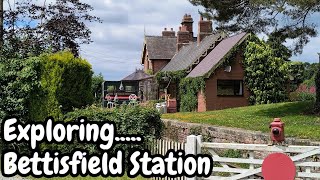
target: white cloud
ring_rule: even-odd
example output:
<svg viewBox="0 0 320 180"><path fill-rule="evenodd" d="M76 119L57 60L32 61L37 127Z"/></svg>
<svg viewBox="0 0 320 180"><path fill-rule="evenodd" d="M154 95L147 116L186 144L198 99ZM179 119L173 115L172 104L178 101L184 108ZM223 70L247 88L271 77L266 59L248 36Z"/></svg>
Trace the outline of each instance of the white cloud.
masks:
<svg viewBox="0 0 320 180"><path fill-rule="evenodd" d="M95 1L85 0L83 1L93 6L94 8L93 14L99 17L103 20L103 23L93 23L88 25L92 32L92 39L94 43L81 46L81 55L87 59L92 65L95 72L97 73L101 72L104 76L106 80L119 80L131 73L137 68L142 68L140 61L144 35L144 30L149 35L160 35L164 27L178 29L182 18L185 13L191 14L194 18L194 30L197 29L196 25L199 18L198 11L199 8L194 6L186 0L165 0L161 1L151 0L103 0Z"/></svg>
<svg viewBox="0 0 320 180"><path fill-rule="evenodd" d="M90 13L101 18L103 23L87 23L92 33L92 39L95 43L81 45L81 55L89 61L92 65L95 73L102 73L106 80L119 80L131 73L137 68L141 68L140 62L143 40L145 30L147 35L160 35L164 27L171 28L177 31L184 13L191 14L194 20L194 31L197 32L197 23L199 18L198 11L203 8L193 6L188 0L100 0L82 0L82 2L90 4L95 9ZM320 37L311 39L308 45L304 48L303 54L291 58L294 60L313 62L318 62L318 57L317 52L320 52L319 43L320 45ZM314 23L319 24L319 16L312 15L308 17ZM46 0L47 4L56 0ZM7 2L4 9L8 8ZM15 0L7 0L12 3ZM36 1L40 3L44 1Z"/></svg>

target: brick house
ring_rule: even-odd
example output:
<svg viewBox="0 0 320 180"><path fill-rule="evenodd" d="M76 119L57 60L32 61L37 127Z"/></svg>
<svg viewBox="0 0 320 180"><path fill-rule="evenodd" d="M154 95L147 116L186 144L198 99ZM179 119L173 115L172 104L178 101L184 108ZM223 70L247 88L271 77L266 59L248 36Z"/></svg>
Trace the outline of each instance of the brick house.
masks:
<svg viewBox="0 0 320 180"><path fill-rule="evenodd" d="M206 85L205 92L198 92L198 111L201 112L203 111L221 109L235 107L245 106L249 105L248 99L250 95L248 90L244 84L244 70L242 66L243 56L241 52L237 53L235 58L230 62L229 66L217 68L223 62L224 58L231 49L238 44L242 43L242 41L249 35L245 33L242 33L237 35L227 38L221 41L200 63L186 76L189 77L197 77L201 76L205 77L205 81Z"/></svg>
<svg viewBox="0 0 320 180"><path fill-rule="evenodd" d="M177 39L175 36L175 30L174 32L172 28L170 32L166 29L162 32L162 36L145 36L143 47L143 51L141 60L141 64L144 65L144 71L150 74L155 74L165 66L172 58L175 55L176 51L176 43Z"/></svg>
<svg viewBox="0 0 320 180"><path fill-rule="evenodd" d="M219 65L223 62L226 55L236 46L242 43L249 35L245 33L242 33L228 37L224 32L213 32L212 26L212 22L201 17L198 23L198 28L197 37L194 37L193 26L193 20L191 16L186 14L183 18L177 34L172 30L168 32L166 28L162 33L162 36L146 36L145 39L141 62L144 66L144 71L152 71L154 74L158 72L163 72L184 71L188 73L187 77L204 77L206 85L205 92L198 92L198 111L203 111L220 109L234 107L244 106L248 105L249 92L243 83L244 77L244 71L242 65L243 56L241 52L237 52L236 58L230 62L230 65L219 69ZM171 82L167 87L167 92L170 96L171 100L176 100L178 84ZM163 89L159 87L159 97L163 93Z"/></svg>

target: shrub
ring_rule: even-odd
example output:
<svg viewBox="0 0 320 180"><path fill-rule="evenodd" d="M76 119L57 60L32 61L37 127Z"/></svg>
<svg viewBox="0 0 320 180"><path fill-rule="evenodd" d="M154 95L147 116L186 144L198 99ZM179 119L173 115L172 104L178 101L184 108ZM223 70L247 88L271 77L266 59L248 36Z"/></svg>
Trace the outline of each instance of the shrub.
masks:
<svg viewBox="0 0 320 180"><path fill-rule="evenodd" d="M20 122L26 122L30 120L29 117L30 112L28 107L31 96L32 93L36 91L39 85L39 75L40 63L37 59L33 58L23 59L16 58L12 59L1 59L0 64L0 124L3 119L9 116L14 116L19 119ZM12 143L9 145L4 145L0 147L4 149L9 148L17 148L21 152L28 152L27 143Z"/></svg>
<svg viewBox="0 0 320 180"><path fill-rule="evenodd" d="M17 117L21 121L28 121L29 111L28 106L31 95L36 90L39 85L39 80L40 62L35 58L29 58L27 59L2 59L0 63L0 118L1 120L8 116L13 116Z"/></svg>
<svg viewBox="0 0 320 180"><path fill-rule="evenodd" d="M316 101L314 109L315 113L318 113L319 115L320 111L320 67L318 64L318 71L315 78L316 90Z"/></svg>
<svg viewBox="0 0 320 180"><path fill-rule="evenodd" d="M290 93L289 97L290 101L315 101L316 99L315 88L314 86L308 87L309 86L305 84L301 84L295 92Z"/></svg>
<svg viewBox="0 0 320 180"><path fill-rule="evenodd" d="M90 64L86 60L79 58L75 58L71 52L66 51L53 54L44 54L38 57L41 63L41 87L32 96L30 105L31 117L34 120L44 120L47 116L52 116L56 118L61 117L63 113L72 111L75 108L85 107L93 102L93 96L91 90L92 73Z"/></svg>
<svg viewBox="0 0 320 180"><path fill-rule="evenodd" d="M265 104L281 102L287 99L288 69L288 65L283 58L277 57L273 48L262 40L259 40L256 36L252 36L248 42L246 46L244 55L245 57L244 63L245 73L245 83L250 91L250 96L249 100L251 104Z"/></svg>
<svg viewBox="0 0 320 180"><path fill-rule="evenodd" d="M145 139L152 138L160 138L164 126L160 118L160 114L154 109L149 108L145 108L138 106L133 107L129 106L125 106L112 110L91 106L85 109L76 109L75 111L67 113L64 117L65 122L73 121L77 119L82 116L86 116L88 120L93 121L111 121L115 123L117 129L117 133L123 135L137 134L142 135ZM48 148L58 150L62 152L69 152L76 148L80 148L85 149L92 153L99 151L97 146L93 144L82 144L75 142L74 143L64 144L59 145L53 144L44 144L43 148ZM132 147L139 148L143 148L144 144L136 145L117 144L114 149L119 148L124 149L127 153Z"/></svg>

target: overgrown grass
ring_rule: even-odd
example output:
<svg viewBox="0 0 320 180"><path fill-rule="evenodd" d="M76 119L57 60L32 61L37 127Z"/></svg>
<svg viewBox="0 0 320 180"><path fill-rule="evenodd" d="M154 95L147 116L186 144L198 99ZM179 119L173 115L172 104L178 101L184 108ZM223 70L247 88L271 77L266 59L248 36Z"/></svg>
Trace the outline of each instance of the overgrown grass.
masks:
<svg viewBox="0 0 320 180"><path fill-rule="evenodd" d="M304 138L320 141L320 117L309 113L313 107L313 103L310 101L303 102L295 102L272 104L251 106L238 108L227 109L223 110L211 111L200 113L193 112L185 113L163 114L162 117L164 119L174 119L186 122L207 124L219 126L232 127L265 132L269 132L269 125L275 117L280 117L285 124L285 133L287 137L289 136L293 137Z"/></svg>

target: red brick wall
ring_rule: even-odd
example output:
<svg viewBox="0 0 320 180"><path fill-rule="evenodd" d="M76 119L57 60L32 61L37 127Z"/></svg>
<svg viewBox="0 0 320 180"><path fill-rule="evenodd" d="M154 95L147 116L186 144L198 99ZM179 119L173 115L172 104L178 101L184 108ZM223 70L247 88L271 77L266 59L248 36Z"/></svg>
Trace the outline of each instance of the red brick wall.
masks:
<svg viewBox="0 0 320 180"><path fill-rule="evenodd" d="M152 60L151 63L152 61L152 66L153 74L157 73L157 72L163 68L167 63L168 65L169 60Z"/></svg>
<svg viewBox="0 0 320 180"><path fill-rule="evenodd" d="M206 102L206 110L212 110L229 108L236 107L246 106L249 105L248 99L249 97L249 92L246 86L244 84L244 89L243 96L233 96L227 97L217 96L217 81L218 79L223 80L243 80L244 78L244 70L243 70L241 61L242 61L240 54L238 54L235 60L231 63L232 68L231 72L226 72L225 73L224 68L220 68L215 71L207 81L206 79L206 88L205 92L206 98L205 104ZM201 104L200 107L205 105ZM199 109L197 110L201 110L203 109ZM201 99L200 102L202 102Z"/></svg>
<svg viewBox="0 0 320 180"><path fill-rule="evenodd" d="M148 72L147 71L149 68L149 63L147 51L144 56L142 61L143 61L144 68L144 72Z"/></svg>
<svg viewBox="0 0 320 180"><path fill-rule="evenodd" d="M198 92L198 112L205 112L206 110L206 104L205 93L204 95L203 91L199 91L201 92Z"/></svg>

